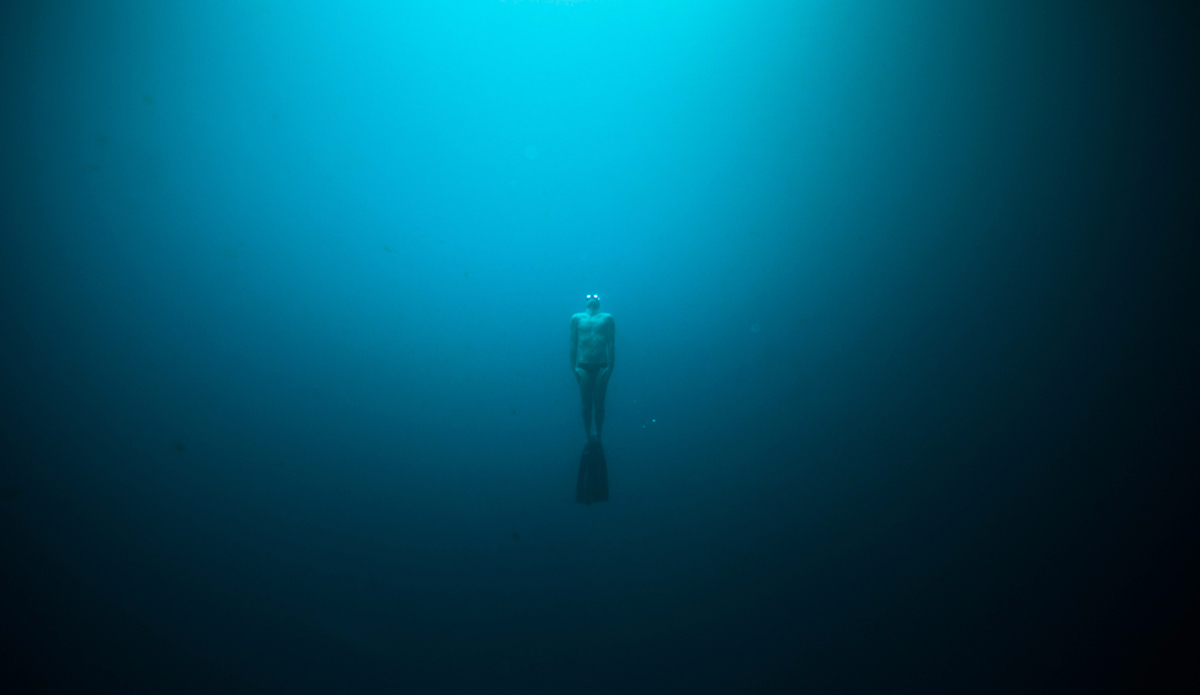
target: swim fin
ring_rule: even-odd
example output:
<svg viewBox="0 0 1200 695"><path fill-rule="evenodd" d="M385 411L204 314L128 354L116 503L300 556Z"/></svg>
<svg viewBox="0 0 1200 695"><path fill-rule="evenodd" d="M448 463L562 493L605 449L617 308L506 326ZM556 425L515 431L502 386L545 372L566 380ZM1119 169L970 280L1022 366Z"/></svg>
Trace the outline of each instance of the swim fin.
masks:
<svg viewBox="0 0 1200 695"><path fill-rule="evenodd" d="M598 442L591 442L585 446L581 458L578 476L576 498L577 503L586 504L608 500L608 487L606 461L605 455L602 445Z"/></svg>

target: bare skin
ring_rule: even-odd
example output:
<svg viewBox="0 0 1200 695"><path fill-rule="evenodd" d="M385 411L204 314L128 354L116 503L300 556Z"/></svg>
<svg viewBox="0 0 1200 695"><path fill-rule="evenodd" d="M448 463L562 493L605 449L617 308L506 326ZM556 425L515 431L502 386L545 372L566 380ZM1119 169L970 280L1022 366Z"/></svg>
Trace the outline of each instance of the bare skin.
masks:
<svg viewBox="0 0 1200 695"><path fill-rule="evenodd" d="M600 442L604 420L604 405L607 386L615 361L615 324L611 315L599 312L600 301L598 295L588 295L586 311L572 315L570 326L570 362L580 388L583 420L586 435L589 442ZM595 434L592 433L593 418L595 423Z"/></svg>

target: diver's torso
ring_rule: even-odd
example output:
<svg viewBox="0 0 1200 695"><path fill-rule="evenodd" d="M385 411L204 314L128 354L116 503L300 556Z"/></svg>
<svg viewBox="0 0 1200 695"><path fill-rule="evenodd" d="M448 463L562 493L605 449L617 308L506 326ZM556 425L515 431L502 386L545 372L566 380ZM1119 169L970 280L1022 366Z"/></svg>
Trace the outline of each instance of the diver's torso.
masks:
<svg viewBox="0 0 1200 695"><path fill-rule="evenodd" d="M604 313L599 313L592 317L584 313L578 315L577 332L577 362L583 364L599 364L608 362L607 348L609 340L609 332L608 328L611 315Z"/></svg>

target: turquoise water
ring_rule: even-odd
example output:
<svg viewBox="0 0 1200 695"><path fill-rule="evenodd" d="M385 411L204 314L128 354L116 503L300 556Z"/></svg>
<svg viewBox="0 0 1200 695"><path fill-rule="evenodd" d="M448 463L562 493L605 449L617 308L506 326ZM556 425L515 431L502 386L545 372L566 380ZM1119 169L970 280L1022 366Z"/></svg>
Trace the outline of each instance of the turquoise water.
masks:
<svg viewBox="0 0 1200 695"><path fill-rule="evenodd" d="M579 693L998 692L1127 681L1177 666L1167 634L1188 614L1196 516L1194 316L1196 102L1194 12L1088 3L938 2L192 2L16 2L0 12L3 254L0 259L2 491L7 649L29 691ZM583 434L568 356L568 319L596 291L619 327L605 431L611 500L585 508L572 501Z"/></svg>

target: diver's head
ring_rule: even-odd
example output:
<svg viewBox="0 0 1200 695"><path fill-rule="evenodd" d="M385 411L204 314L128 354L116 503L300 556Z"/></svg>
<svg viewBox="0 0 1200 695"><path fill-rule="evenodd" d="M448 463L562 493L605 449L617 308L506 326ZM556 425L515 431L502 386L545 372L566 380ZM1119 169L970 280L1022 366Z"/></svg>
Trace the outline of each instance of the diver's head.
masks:
<svg viewBox="0 0 1200 695"><path fill-rule="evenodd" d="M600 306L600 298L598 294L588 294L586 298L585 305L590 311L597 311Z"/></svg>

